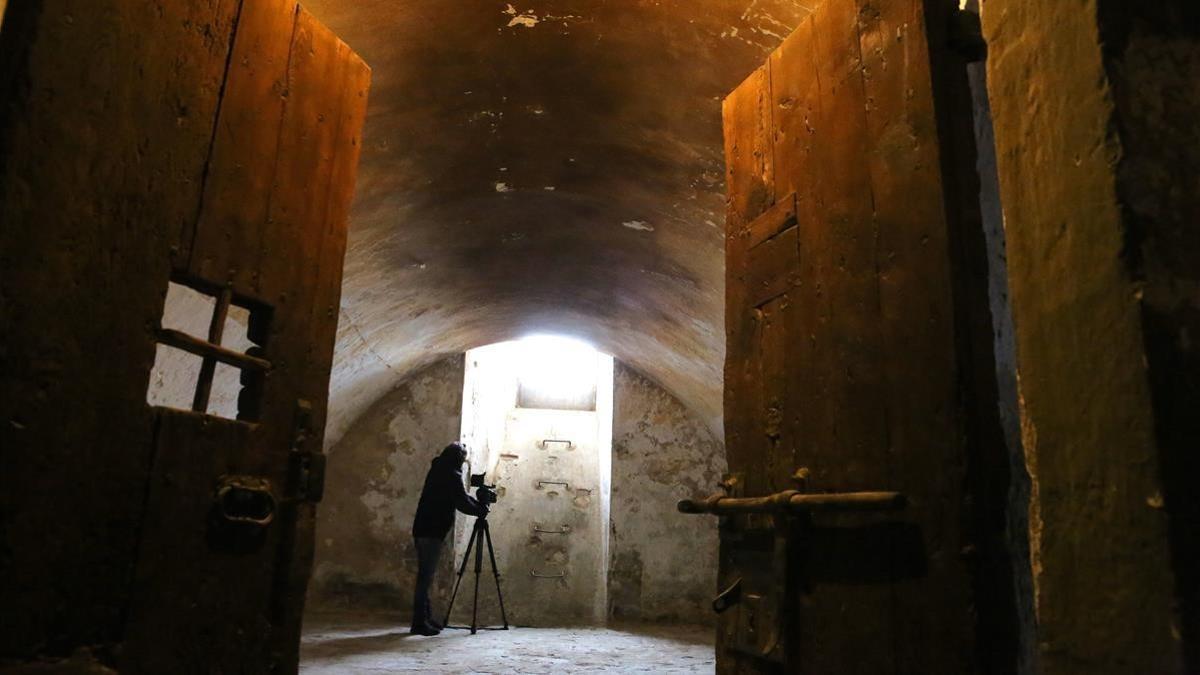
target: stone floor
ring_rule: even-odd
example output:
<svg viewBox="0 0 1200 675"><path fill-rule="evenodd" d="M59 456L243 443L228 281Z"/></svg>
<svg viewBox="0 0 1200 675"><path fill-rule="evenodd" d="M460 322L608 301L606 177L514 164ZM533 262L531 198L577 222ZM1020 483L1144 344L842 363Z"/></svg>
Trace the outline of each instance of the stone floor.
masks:
<svg viewBox="0 0 1200 675"><path fill-rule="evenodd" d="M714 672L713 629L705 627L631 624L605 628L514 628L508 631L482 631L473 636L466 630L449 630L434 638L409 635L406 625L377 618L338 616L307 618L301 648L301 673L308 675L345 675L355 673L582 673L710 673Z"/></svg>

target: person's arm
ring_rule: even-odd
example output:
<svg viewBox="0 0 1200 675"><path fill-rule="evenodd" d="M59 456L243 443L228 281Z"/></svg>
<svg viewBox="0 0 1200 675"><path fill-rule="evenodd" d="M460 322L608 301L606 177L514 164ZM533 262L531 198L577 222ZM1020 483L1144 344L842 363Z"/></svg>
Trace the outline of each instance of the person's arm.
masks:
<svg viewBox="0 0 1200 675"><path fill-rule="evenodd" d="M487 514L487 508L468 493L463 483L461 474L455 473L455 477L454 503L457 510L468 515L481 516Z"/></svg>

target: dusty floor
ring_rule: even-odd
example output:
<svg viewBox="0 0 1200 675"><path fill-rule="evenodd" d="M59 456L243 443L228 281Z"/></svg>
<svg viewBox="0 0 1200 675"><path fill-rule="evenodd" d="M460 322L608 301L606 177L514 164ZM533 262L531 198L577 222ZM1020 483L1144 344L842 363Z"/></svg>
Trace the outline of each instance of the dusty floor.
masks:
<svg viewBox="0 0 1200 675"><path fill-rule="evenodd" d="M713 673L713 630L703 626L654 626L637 624L606 628L515 628L508 631L482 631L473 636L466 630L449 630L434 638L409 635L406 624L373 618L323 616L307 619L303 637L300 673L307 675L343 675L353 673L613 673Z"/></svg>

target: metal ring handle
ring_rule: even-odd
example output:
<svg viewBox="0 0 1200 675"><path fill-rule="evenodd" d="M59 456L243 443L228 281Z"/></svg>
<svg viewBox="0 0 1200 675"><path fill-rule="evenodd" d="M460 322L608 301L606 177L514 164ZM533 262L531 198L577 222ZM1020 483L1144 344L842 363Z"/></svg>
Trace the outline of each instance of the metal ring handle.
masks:
<svg viewBox="0 0 1200 675"><path fill-rule="evenodd" d="M265 527L273 521L277 508L277 503L268 480L251 476L225 476L220 481L214 497L218 514L224 521L232 523L242 523Z"/></svg>

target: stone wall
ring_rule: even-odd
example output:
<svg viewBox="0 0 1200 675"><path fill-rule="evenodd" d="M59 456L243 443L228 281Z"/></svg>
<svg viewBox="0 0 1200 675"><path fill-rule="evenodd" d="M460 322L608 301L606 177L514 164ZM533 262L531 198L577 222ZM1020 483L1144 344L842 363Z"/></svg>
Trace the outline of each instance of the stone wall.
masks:
<svg viewBox="0 0 1200 675"><path fill-rule="evenodd" d="M1169 531L1180 613L1177 631L1183 640L1188 672L1200 672L1200 495L1193 483L1200 470L1200 353L1195 346L1200 333L1200 124L1200 4L1192 0L1170 0L1151 3L1109 0L1101 3L1105 67L1110 80L1121 133L1121 159L1117 166L1117 191L1125 216L1125 253L1140 300L1163 491L1162 505L1170 519Z"/></svg>
<svg viewBox="0 0 1200 675"><path fill-rule="evenodd" d="M679 499L714 493L726 467L724 448L698 417L667 392L630 367L618 363L614 378L613 462L609 586L609 606L611 618L715 623L715 616L709 606L715 593L718 549L716 518L679 514L674 505Z"/></svg>
<svg viewBox="0 0 1200 675"><path fill-rule="evenodd" d="M1119 41L1110 33L1133 20L1110 9L1124 3L1092 0L1074 3L985 0L981 9L988 47L987 83L994 125L997 165L1005 228L1023 448L1031 480L1029 506L1030 563L1038 631L1038 669L1042 674L1071 673L1182 672L1174 579L1169 555L1159 441L1163 387L1152 387L1146 364L1154 366L1160 356L1187 355L1185 332L1175 331L1177 349L1159 350L1143 325L1144 298L1153 290L1140 281L1136 219L1129 218L1143 199L1172 194L1187 173L1187 161L1149 165L1173 175L1137 187L1122 175L1137 156L1159 158L1194 131L1194 124L1148 126L1174 136L1158 149L1128 131L1134 119L1117 105L1132 91L1139 106L1168 100L1161 95L1195 89L1176 78L1188 69L1181 53L1160 60L1176 65L1159 74L1157 65L1142 70L1129 88L1110 80ZM1155 218L1154 240L1186 259L1192 273L1166 273L1164 280L1194 277L1194 215L1190 235L1174 242L1168 233L1182 234L1170 218ZM1122 62L1131 67L1168 42L1153 39L1150 49ZM1173 316L1187 316L1185 304L1168 303ZM1183 9L1185 1L1146 4ZM1196 401L1185 393L1177 402Z"/></svg>
<svg viewBox="0 0 1200 675"><path fill-rule="evenodd" d="M416 565L409 529L429 459L460 432L463 378L463 356L447 356L407 379L368 409L330 451L325 499L319 510L314 574L309 591L309 608L316 611L367 609L408 614ZM612 618L698 622L712 619L708 606L715 589L717 542L715 519L677 514L674 503L680 498L713 492L725 468L723 445L713 437L702 419L653 382L626 366L618 364L615 377L609 589L609 607ZM444 609L454 579L448 539L434 597L436 612Z"/></svg>
<svg viewBox="0 0 1200 675"><path fill-rule="evenodd" d="M329 452L325 498L318 511L315 570L309 587L310 607L317 610L365 609L409 612L417 566L411 531L412 520L430 461L444 446L458 438L461 423L463 356L454 354L433 363L402 382L368 409ZM434 595L435 608L443 608L452 583L452 558L448 537Z"/></svg>

